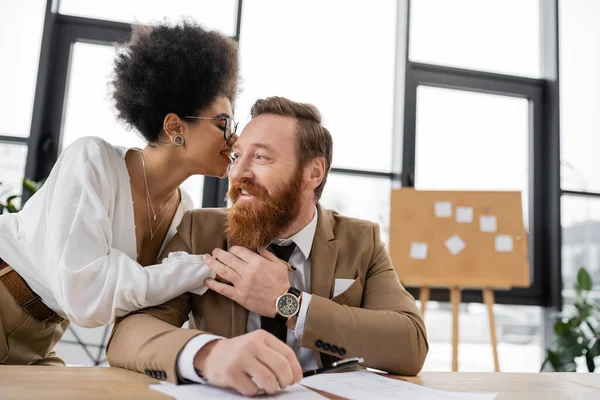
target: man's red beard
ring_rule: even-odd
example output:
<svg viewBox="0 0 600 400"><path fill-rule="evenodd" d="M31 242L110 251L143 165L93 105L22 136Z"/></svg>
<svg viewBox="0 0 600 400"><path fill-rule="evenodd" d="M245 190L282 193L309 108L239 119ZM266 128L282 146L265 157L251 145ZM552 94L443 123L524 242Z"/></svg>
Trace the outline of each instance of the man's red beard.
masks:
<svg viewBox="0 0 600 400"><path fill-rule="evenodd" d="M303 175L303 168L298 168L289 184L282 190L270 196L264 187L247 178L243 178L230 187L227 196L233 203L227 215L225 235L234 244L253 250L269 244L280 235L292 222L298 215L300 210ZM242 189L255 197L249 201L238 201Z"/></svg>

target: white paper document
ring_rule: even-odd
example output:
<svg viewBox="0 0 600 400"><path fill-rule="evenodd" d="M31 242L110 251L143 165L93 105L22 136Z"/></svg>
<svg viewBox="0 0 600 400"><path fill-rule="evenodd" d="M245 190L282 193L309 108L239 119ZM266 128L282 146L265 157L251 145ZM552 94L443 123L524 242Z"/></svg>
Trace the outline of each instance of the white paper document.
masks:
<svg viewBox="0 0 600 400"><path fill-rule="evenodd" d="M417 242L413 242L411 243L410 252L410 258L417 259L426 259L427 257L428 244L427 243Z"/></svg>
<svg viewBox="0 0 600 400"><path fill-rule="evenodd" d="M389 399L402 400L459 400L493 400L498 393L476 393L450 392L433 389L395 379L385 377L369 372L353 372L315 375L302 380L300 384L353 400L370 400L374 399L383 400Z"/></svg>
<svg viewBox="0 0 600 400"><path fill-rule="evenodd" d="M176 385L166 382L159 384L149 385L150 389L157 391L178 400L216 399L225 400L235 400L247 398L232 390L225 389L209 385L199 384ZM325 399L324 397L315 392L300 385L296 384L281 391L273 395L262 395L256 398L265 399L282 399L286 400L317 399Z"/></svg>
<svg viewBox="0 0 600 400"><path fill-rule="evenodd" d="M512 252L513 250L513 241L512 236L508 235L496 235L495 240L495 250L498 252Z"/></svg>
<svg viewBox="0 0 600 400"><path fill-rule="evenodd" d="M435 216L439 218L444 218L451 217L452 215L452 203L447 201L437 201L439 202L435 202L435 208L434 206Z"/></svg>
<svg viewBox="0 0 600 400"><path fill-rule="evenodd" d="M496 232L497 230L497 220L496 216L494 216L484 215L480 217L480 228L481 232Z"/></svg>
<svg viewBox="0 0 600 400"><path fill-rule="evenodd" d="M473 221L473 208L471 207L457 207L456 210L456 221L459 223L472 223Z"/></svg>
<svg viewBox="0 0 600 400"><path fill-rule="evenodd" d="M458 254L463 250L466 246L465 242L459 236L455 234L448 239L446 240L445 245L448 250L451 254L456 256Z"/></svg>

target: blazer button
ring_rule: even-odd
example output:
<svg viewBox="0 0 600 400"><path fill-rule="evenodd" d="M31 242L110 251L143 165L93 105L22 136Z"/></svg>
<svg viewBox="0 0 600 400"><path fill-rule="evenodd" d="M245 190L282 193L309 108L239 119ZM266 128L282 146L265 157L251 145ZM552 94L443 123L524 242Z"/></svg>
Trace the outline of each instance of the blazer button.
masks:
<svg viewBox="0 0 600 400"><path fill-rule="evenodd" d="M341 354L339 355L344 356L347 352L345 348L340 348L338 354Z"/></svg>
<svg viewBox="0 0 600 400"><path fill-rule="evenodd" d="M330 351L331 349L331 345L328 343L324 343L322 347L323 350L326 351Z"/></svg>
<svg viewBox="0 0 600 400"><path fill-rule="evenodd" d="M315 345L317 348L321 348L323 345L323 341L319 339L319 341L318 339L315 343Z"/></svg>
<svg viewBox="0 0 600 400"><path fill-rule="evenodd" d="M337 346L333 345L331 347L331 351L335 353L338 353L339 352L339 348Z"/></svg>

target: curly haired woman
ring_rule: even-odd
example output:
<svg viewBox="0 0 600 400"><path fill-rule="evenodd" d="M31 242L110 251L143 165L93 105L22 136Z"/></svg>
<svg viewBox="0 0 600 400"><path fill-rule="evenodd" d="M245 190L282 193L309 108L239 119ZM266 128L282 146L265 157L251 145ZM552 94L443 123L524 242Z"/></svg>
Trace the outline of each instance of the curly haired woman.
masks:
<svg viewBox="0 0 600 400"><path fill-rule="evenodd" d="M220 33L206 30L192 22L187 21L172 25L165 23L151 27L135 27L130 41L122 46L116 57L112 87L119 118L139 132L147 142L145 149L115 147L100 138L88 137L80 139L64 150L42 188L27 203L20 213L0 216L0 364L31 364L64 365L53 349L70 322L85 327L109 325L118 317L141 308L161 304L189 290L201 294L206 290L203 282L211 273L198 255L173 254L155 266L162 247L174 234L184 212L193 206L190 197L179 185L194 174L223 177L228 173L231 146L237 138L232 106L237 92L238 74L238 52L236 43Z"/></svg>

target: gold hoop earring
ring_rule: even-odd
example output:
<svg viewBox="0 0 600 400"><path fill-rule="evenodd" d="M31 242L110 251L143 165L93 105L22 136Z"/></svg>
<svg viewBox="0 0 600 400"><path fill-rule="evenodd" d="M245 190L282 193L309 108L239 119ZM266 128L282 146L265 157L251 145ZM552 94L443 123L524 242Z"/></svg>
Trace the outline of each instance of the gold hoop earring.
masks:
<svg viewBox="0 0 600 400"><path fill-rule="evenodd" d="M173 139L173 144L177 147L182 147L185 142L183 136L179 135L175 135Z"/></svg>

